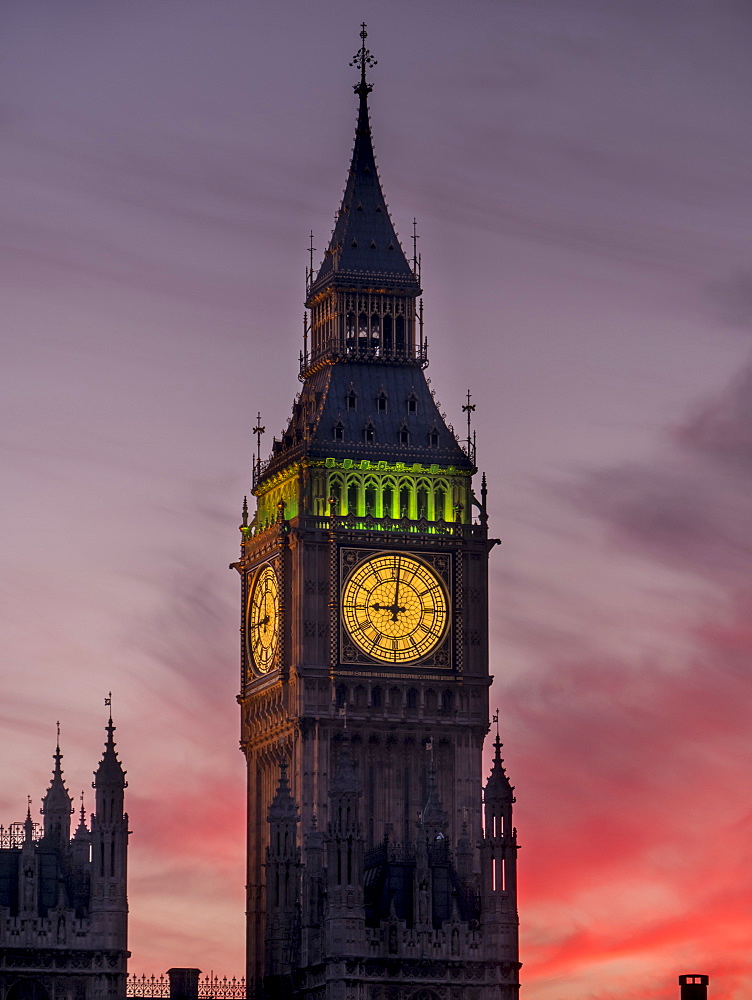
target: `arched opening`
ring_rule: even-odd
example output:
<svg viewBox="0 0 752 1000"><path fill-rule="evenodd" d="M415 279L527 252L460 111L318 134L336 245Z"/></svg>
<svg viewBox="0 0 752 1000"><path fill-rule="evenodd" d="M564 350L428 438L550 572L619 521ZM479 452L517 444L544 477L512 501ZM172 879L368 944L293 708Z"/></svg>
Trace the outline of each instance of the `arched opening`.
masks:
<svg viewBox="0 0 752 1000"><path fill-rule="evenodd" d="M398 316L396 319L395 329L396 337L396 353L399 355L404 354L406 348L405 333L405 320L403 316Z"/></svg>
<svg viewBox="0 0 752 1000"><path fill-rule="evenodd" d="M392 317L389 315L385 315L382 322L383 350L386 355L391 354L393 350L393 326Z"/></svg>
<svg viewBox="0 0 752 1000"><path fill-rule="evenodd" d="M428 518L429 514L429 493L427 488L425 485L421 485L417 492L417 518Z"/></svg>
<svg viewBox="0 0 752 1000"><path fill-rule="evenodd" d="M383 487L382 502L382 516L385 517L392 518L393 516L394 489L390 484Z"/></svg>
<svg viewBox="0 0 752 1000"><path fill-rule="evenodd" d="M375 516L376 512L376 503L377 495L375 485L369 484L365 490L365 514L368 515Z"/></svg>
<svg viewBox="0 0 752 1000"><path fill-rule="evenodd" d="M371 695L371 703L373 708L380 709L382 706L382 691L381 687L377 686L372 688Z"/></svg>
<svg viewBox="0 0 752 1000"><path fill-rule="evenodd" d="M359 491L357 481L351 481L348 486L347 493L347 514L358 515L358 495Z"/></svg>
<svg viewBox="0 0 752 1000"><path fill-rule="evenodd" d="M348 353L352 353L355 348L355 330L356 324L354 312L348 312L346 316L346 348Z"/></svg>
<svg viewBox="0 0 752 1000"><path fill-rule="evenodd" d="M410 518L410 490L407 486L403 486L400 490L399 495L399 504L400 510L398 515L402 518Z"/></svg>
<svg viewBox="0 0 752 1000"><path fill-rule="evenodd" d="M364 353L368 347L369 323L368 317L366 313L360 313L358 325L358 349L359 353Z"/></svg>
<svg viewBox="0 0 752 1000"><path fill-rule="evenodd" d="M380 318L377 313L373 313L371 317L371 348L377 356L380 352Z"/></svg>

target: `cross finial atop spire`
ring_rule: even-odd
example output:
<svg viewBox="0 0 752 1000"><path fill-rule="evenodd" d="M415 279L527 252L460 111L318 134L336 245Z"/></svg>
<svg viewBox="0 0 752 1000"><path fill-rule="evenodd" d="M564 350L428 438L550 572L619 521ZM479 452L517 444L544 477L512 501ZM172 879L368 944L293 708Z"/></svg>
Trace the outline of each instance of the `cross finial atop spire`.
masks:
<svg viewBox="0 0 752 1000"><path fill-rule="evenodd" d="M366 77L366 67L372 67L377 65L377 61L366 46L365 41L367 37L366 23L362 22L360 36L362 40L361 48L355 55L350 63L350 65L361 69L361 78L359 83L354 87L355 93L362 97L364 97L372 91L372 85L367 82Z"/></svg>

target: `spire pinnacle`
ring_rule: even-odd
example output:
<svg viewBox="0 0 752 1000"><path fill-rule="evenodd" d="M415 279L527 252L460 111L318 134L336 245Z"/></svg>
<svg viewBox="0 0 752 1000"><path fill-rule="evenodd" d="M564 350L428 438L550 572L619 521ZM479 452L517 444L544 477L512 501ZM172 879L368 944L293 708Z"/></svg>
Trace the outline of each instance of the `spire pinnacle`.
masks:
<svg viewBox="0 0 752 1000"><path fill-rule="evenodd" d="M105 701L105 706L109 708L109 715L106 727L107 736L102 759L94 773L95 779L92 787L99 788L107 784L122 788L128 787L125 778L125 772L118 758L114 738L114 732L116 728L113 723L111 708L111 691Z"/></svg>
<svg viewBox="0 0 752 1000"><path fill-rule="evenodd" d="M355 55L349 65L361 69L361 78L358 84L354 86L354 92L364 99L372 90L372 85L367 82L366 77L366 68L377 65L377 61L372 55L369 49L366 48L365 41L367 37L366 23L362 21L360 36L362 41L361 47Z"/></svg>

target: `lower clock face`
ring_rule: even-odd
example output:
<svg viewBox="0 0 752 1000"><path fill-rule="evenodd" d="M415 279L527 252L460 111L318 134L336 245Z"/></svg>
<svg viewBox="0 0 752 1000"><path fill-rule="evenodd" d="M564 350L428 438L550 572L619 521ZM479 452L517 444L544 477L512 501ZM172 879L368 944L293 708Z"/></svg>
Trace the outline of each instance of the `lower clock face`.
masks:
<svg viewBox="0 0 752 1000"><path fill-rule="evenodd" d="M273 670L278 643L279 598L277 578L273 568L267 565L260 570L255 579L249 599L247 618L247 643L250 656L255 671L261 675Z"/></svg>
<svg viewBox="0 0 752 1000"><path fill-rule="evenodd" d="M419 660L431 652L443 639L448 623L448 596L443 582L433 569L414 557L397 553L380 553L362 561L351 573L344 586L342 596L342 610L345 629L352 642L369 657L388 663L405 663Z"/></svg>

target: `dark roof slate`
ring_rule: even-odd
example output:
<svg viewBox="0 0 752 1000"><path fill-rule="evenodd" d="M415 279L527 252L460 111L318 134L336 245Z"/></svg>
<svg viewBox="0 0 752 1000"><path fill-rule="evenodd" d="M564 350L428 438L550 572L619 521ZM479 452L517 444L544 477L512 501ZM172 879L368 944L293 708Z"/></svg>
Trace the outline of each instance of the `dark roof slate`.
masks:
<svg viewBox="0 0 752 1000"><path fill-rule="evenodd" d="M351 163L343 198L329 246L311 289L312 295L331 284L354 285L373 284L375 280L382 285L408 288L419 294L419 283L409 264L395 232L381 188L374 155L366 95L365 91L360 94L359 112Z"/></svg>
<svg viewBox="0 0 752 1000"><path fill-rule="evenodd" d="M281 441L276 447L266 473L272 473L292 459L305 457L400 462L410 465L416 463L472 469L472 464L443 419L430 390L423 372L417 365L358 363L339 363L324 367L307 378ZM383 396L386 401L386 411L379 410L378 399ZM373 440L369 440L365 432L368 426L373 427ZM354 392L355 408L348 407L348 398ZM416 402L413 413L407 402L412 398ZM407 441L402 433L407 430Z"/></svg>

